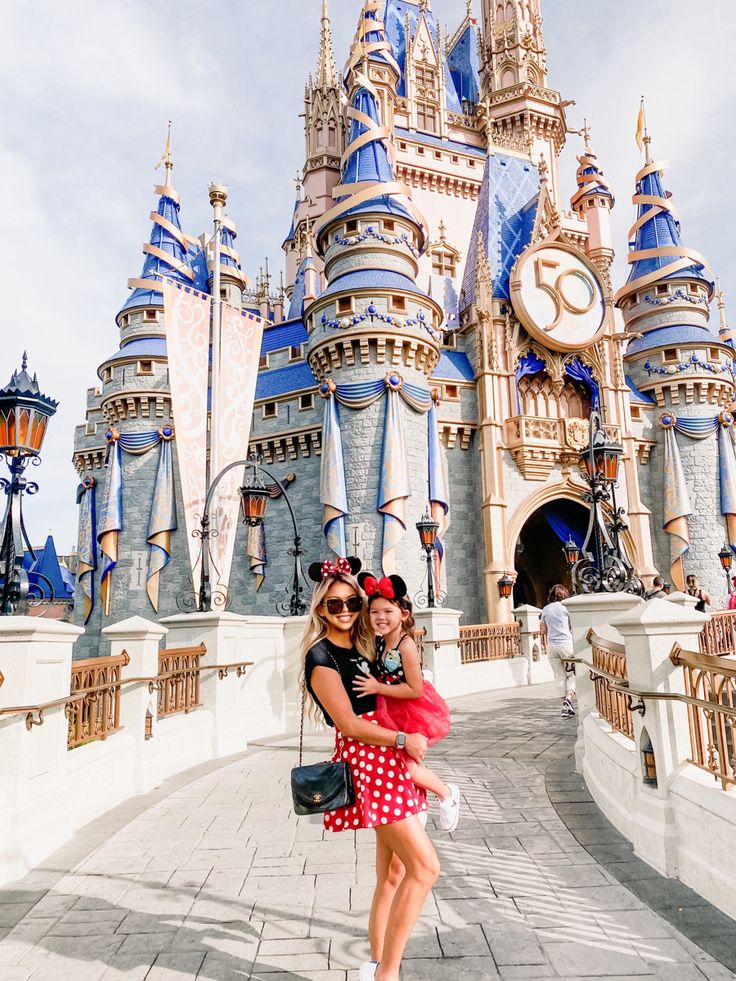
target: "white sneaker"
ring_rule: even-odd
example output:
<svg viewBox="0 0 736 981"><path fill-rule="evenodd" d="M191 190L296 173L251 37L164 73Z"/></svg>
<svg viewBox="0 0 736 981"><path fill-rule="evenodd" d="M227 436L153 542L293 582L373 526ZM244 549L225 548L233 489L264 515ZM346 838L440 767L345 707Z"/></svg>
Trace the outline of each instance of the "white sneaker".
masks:
<svg viewBox="0 0 736 981"><path fill-rule="evenodd" d="M451 792L449 798L439 803L440 821L440 829L444 832L450 833L456 829L458 825L460 814L460 792L458 786L454 784L447 784Z"/></svg>
<svg viewBox="0 0 736 981"><path fill-rule="evenodd" d="M372 981L374 980L378 964L379 963L372 961L366 962L361 966L359 973L359 981Z"/></svg>

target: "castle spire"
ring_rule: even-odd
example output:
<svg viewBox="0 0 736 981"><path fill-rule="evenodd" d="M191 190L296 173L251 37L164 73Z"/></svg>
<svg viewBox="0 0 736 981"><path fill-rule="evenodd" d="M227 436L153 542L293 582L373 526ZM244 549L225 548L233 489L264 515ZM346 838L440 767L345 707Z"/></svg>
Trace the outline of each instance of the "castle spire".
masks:
<svg viewBox="0 0 736 981"><path fill-rule="evenodd" d="M335 85L337 81L337 71L335 62L328 4L328 0L323 0L322 6L321 25L320 47L315 82L316 87L324 88Z"/></svg>
<svg viewBox="0 0 736 981"><path fill-rule="evenodd" d="M134 308L163 307L163 298L160 285L165 278L184 285L193 285L195 275L188 261L188 249L186 237L182 231L179 218L180 198L172 184L171 124L169 123L165 148L156 168L164 164L166 168L165 184L154 186L154 192L159 195L158 209L149 213L153 224L149 241L143 245L144 262L140 277L129 279L128 286L132 291L117 317Z"/></svg>
<svg viewBox="0 0 736 981"><path fill-rule="evenodd" d="M706 283L711 297L714 289L707 260L699 253L685 246L681 234L679 216L670 194L663 187L662 178L666 164L652 161L650 148L651 138L647 132L643 140L646 151L645 166L636 174L636 189L632 199L637 208L637 218L629 233L630 249L627 260L631 268L627 282L616 294L617 305L639 290L667 279L678 278L693 279Z"/></svg>

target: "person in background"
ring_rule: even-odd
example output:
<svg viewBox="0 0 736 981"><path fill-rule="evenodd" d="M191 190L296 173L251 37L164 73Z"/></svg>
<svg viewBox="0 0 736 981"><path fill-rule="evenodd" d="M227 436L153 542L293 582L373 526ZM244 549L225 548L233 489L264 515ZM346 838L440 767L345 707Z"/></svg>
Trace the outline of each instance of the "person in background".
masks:
<svg viewBox="0 0 736 981"><path fill-rule="evenodd" d="M736 575L731 580L733 587L732 591L729 594L727 605L727 610L732 610L736 609Z"/></svg>
<svg viewBox="0 0 736 981"><path fill-rule="evenodd" d="M568 672L563 658L573 658L573 644L570 615L563 603L571 594L562 584L557 584L549 591L548 604L542 609L540 629L561 699L561 715L564 720L576 715L573 699L576 691L576 680L574 670Z"/></svg>
<svg viewBox="0 0 736 981"><path fill-rule="evenodd" d="M706 606L712 605L712 600L708 593L700 587L698 578L691 574L686 577L687 594L691 596L696 597L698 601L695 607L696 611L701 612L706 612Z"/></svg>
<svg viewBox="0 0 736 981"><path fill-rule="evenodd" d="M661 576L656 576L653 581L651 590L647 592L646 597L647 600L655 598L665 598L669 595L670 587Z"/></svg>

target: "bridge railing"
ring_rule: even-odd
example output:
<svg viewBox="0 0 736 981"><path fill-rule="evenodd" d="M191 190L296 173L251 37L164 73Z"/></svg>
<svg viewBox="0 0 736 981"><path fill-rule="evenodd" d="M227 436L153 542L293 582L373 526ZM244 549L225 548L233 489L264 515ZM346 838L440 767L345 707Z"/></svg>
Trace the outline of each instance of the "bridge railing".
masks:
<svg viewBox="0 0 736 981"><path fill-rule="evenodd" d="M96 740L104 740L121 728L120 717L122 670L130 662L127 653L123 652L119 655L102 658L95 658L73 662L71 672L70 695L74 697L67 704L68 730L67 749L73 749Z"/></svg>
<svg viewBox="0 0 736 981"><path fill-rule="evenodd" d="M714 611L701 631L699 642L701 654L716 656L736 654L736 610Z"/></svg>
<svg viewBox="0 0 736 981"><path fill-rule="evenodd" d="M610 637L602 637L591 629L588 638L591 645L592 659L590 674L594 687L596 708L600 716L608 722L614 730L620 733L630 740L634 740L634 726L630 703L630 697L624 689L628 687L628 674L625 648L624 644Z"/></svg>

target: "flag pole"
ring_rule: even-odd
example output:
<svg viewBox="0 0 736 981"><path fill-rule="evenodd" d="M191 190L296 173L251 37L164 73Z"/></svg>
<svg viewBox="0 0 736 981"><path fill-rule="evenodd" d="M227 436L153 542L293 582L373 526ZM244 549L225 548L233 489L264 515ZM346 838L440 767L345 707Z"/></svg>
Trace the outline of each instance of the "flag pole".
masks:
<svg viewBox="0 0 736 981"><path fill-rule="evenodd" d="M214 214L212 299L211 342L212 361L211 374L209 445L209 462L206 491L208 491L216 475L215 468L219 463L217 441L218 437L217 422L215 418L220 380L222 299L221 298L221 255L223 211L227 201L228 188L223 183L214 181L209 186L209 198Z"/></svg>

